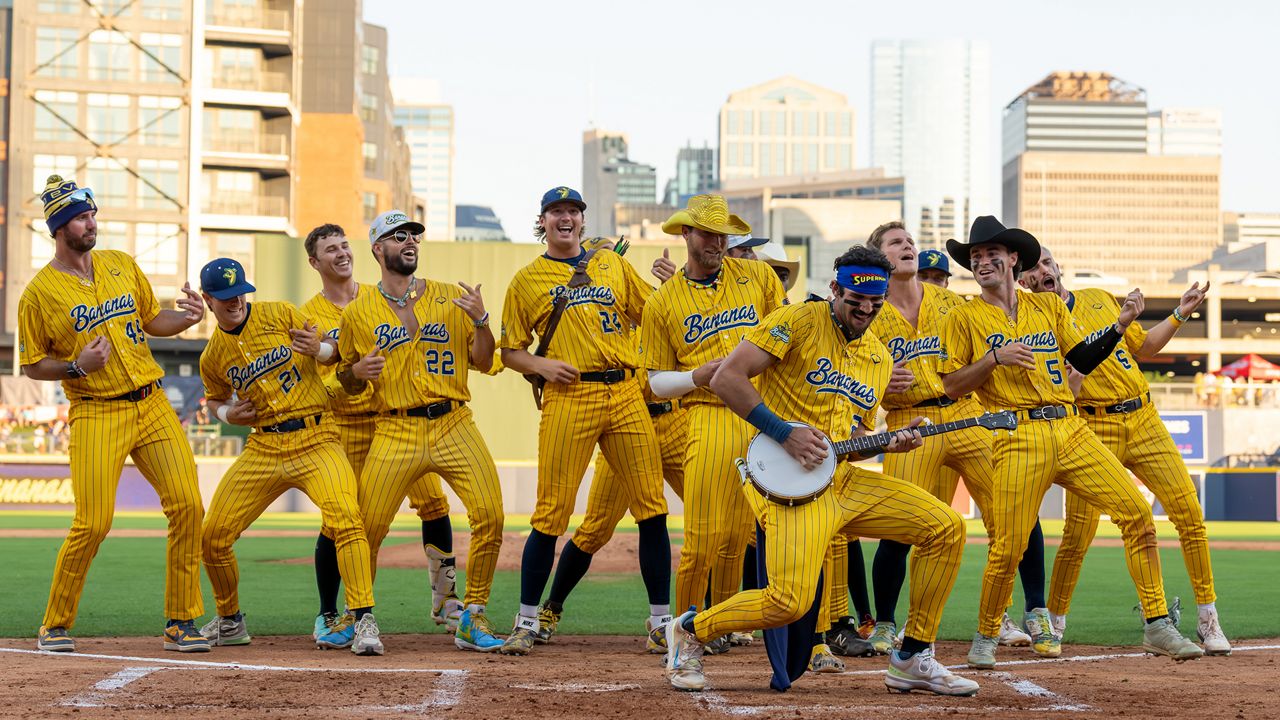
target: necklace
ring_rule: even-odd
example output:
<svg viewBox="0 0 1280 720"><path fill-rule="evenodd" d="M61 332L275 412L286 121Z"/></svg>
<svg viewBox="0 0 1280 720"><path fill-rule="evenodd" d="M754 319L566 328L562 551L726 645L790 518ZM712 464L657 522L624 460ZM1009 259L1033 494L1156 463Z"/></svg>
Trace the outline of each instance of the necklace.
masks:
<svg viewBox="0 0 1280 720"><path fill-rule="evenodd" d="M53 257L53 262L60 266L64 271L78 279L79 283L85 287L93 287L92 270L89 275L83 274L70 267L61 261L57 257Z"/></svg>
<svg viewBox="0 0 1280 720"><path fill-rule="evenodd" d="M416 288L416 277L412 277L404 294L398 298L387 293L383 288L381 280L377 284L378 290L383 297L390 301L395 303L401 308L405 307L409 299L417 297Z"/></svg>

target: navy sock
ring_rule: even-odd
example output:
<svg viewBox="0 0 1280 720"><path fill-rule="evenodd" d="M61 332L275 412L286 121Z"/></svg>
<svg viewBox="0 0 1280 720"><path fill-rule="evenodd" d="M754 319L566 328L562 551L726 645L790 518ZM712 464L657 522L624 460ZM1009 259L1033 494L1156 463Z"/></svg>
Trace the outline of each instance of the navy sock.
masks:
<svg viewBox="0 0 1280 720"><path fill-rule="evenodd" d="M548 597L547 607L558 612L562 610L563 604L569 595L589 569L593 556L579 549L571 539L561 551Z"/></svg>
<svg viewBox="0 0 1280 720"><path fill-rule="evenodd" d="M1024 592L1026 611L1046 607L1045 592L1045 577L1044 536L1038 519L1029 535L1027 547L1023 554L1018 566L1018 570Z"/></svg>
<svg viewBox="0 0 1280 720"><path fill-rule="evenodd" d="M522 558L521 587L520 601L521 605L538 606L554 565L557 538L533 529L526 541Z"/></svg>
<svg viewBox="0 0 1280 720"><path fill-rule="evenodd" d="M864 557L859 540L855 540L847 544L848 558L848 584L856 614L855 626L864 618L872 614L868 591Z"/></svg>
<svg viewBox="0 0 1280 720"><path fill-rule="evenodd" d="M357 621L366 615L372 613L372 607L366 607L353 609L351 611Z"/></svg>
<svg viewBox="0 0 1280 720"><path fill-rule="evenodd" d="M422 545L432 545L444 553L453 553L453 536L451 523L449 515L429 521L422 521L421 526Z"/></svg>
<svg viewBox="0 0 1280 720"><path fill-rule="evenodd" d="M743 566L743 573L742 590L763 589L759 586L757 570L757 557L755 545L748 544L745 550Z"/></svg>
<svg viewBox="0 0 1280 720"><path fill-rule="evenodd" d="M647 592L650 605L668 605L670 601L671 569L671 552L669 536L666 524L667 514L662 514L638 522L639 538L638 550L640 570Z"/></svg>
<svg viewBox="0 0 1280 720"><path fill-rule="evenodd" d="M902 587L906 578L910 545L882 539L873 558L872 583L875 602L875 621L894 623L896 608Z"/></svg>
<svg viewBox="0 0 1280 720"><path fill-rule="evenodd" d="M904 636L900 650L901 657L908 658L928 648L930 644L916 639L909 636Z"/></svg>
<svg viewBox="0 0 1280 720"><path fill-rule="evenodd" d="M681 624L682 629L691 634L695 634L695 629L694 622L696 618L696 615L692 615L684 620Z"/></svg>
<svg viewBox="0 0 1280 720"><path fill-rule="evenodd" d="M319 614L336 614L338 610L337 603L341 579L337 561L336 547L334 541L322 534L318 534L314 554L314 566L319 599Z"/></svg>

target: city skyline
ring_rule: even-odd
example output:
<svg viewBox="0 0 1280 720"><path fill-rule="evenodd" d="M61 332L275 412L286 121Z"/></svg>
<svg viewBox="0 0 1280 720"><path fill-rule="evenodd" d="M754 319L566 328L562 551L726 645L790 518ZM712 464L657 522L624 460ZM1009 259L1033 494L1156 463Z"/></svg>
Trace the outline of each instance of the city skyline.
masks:
<svg viewBox="0 0 1280 720"><path fill-rule="evenodd" d="M460 6L407 6L385 0L365 2L365 20L391 27L391 75L425 75L441 79L445 98L457 112L457 202L489 204L509 228L522 228L531 220L544 185L581 181L581 133L592 126L624 132L631 137L630 158L657 167L659 184L674 176L676 151L687 142L716 144L717 111L732 91L787 74L846 94L855 111L856 166L869 166L871 50L873 40L899 38L987 40L991 47L992 176L999 171L999 114L1020 92L1054 70L1101 70L1126 78L1147 90L1151 107L1210 107L1223 112L1223 208L1243 212L1280 211L1270 176L1280 159L1280 138L1272 131L1279 101L1269 94L1246 91L1251 70L1268 62L1269 29L1280 23L1280 9L1261 3L1240 3L1212 10L1190 2L1165 4L1158 19L1145 9L1088 2L1066 17L1047 8L1021 8L1015 18L990 1L960 8L933 2L924 8L847 8L804 3L784 15L722 2L690 6L659 2L634 15L621 8L569 3L555 17L566 35L594 43L600 27L626 27L630 39L664 37L679 53L585 52L559 64L536 60L560 54L549 42L554 34L542 9L501 2L504 23L485 24L487 51L479 62L467 33L440 33L428 44L416 42L410 28L429 26L474 27L478 16ZM691 34L712 27L720 37L747 37L747 41L680 43L671 21ZM784 42L776 47L750 39L764 26ZM1208 57L1189 48L1230 46L1233 52ZM512 239L531 241L517 230Z"/></svg>

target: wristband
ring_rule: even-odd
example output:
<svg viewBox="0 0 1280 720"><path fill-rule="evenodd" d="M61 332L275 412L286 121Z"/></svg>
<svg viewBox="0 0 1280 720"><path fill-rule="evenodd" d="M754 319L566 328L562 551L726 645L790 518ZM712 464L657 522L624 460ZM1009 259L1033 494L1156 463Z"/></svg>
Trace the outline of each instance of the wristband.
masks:
<svg viewBox="0 0 1280 720"><path fill-rule="evenodd" d="M751 410L745 420L779 444L784 444L794 428L779 417L771 410L767 406L764 402L761 402Z"/></svg>
<svg viewBox="0 0 1280 720"><path fill-rule="evenodd" d="M996 352L998 348L994 347L987 352L992 356L995 365L998 366L1002 364L999 361L998 356Z"/></svg>
<svg viewBox="0 0 1280 720"><path fill-rule="evenodd" d="M1174 313L1169 316L1168 320L1172 326L1176 329L1180 328L1185 321L1184 319L1179 317L1176 308Z"/></svg>
<svg viewBox="0 0 1280 720"><path fill-rule="evenodd" d="M473 324L475 328L482 328L488 326L490 317L490 313L486 311L484 315L478 320L473 320Z"/></svg>
<svg viewBox="0 0 1280 720"><path fill-rule="evenodd" d="M322 342L315 358L322 363L327 361L334 355L334 349L331 344Z"/></svg>
<svg viewBox="0 0 1280 720"><path fill-rule="evenodd" d="M218 407L215 414L222 423L231 424L228 418L229 410L228 406L225 404Z"/></svg>
<svg viewBox="0 0 1280 720"><path fill-rule="evenodd" d="M81 368L75 360L68 362L68 364L65 371L68 377L72 379L86 378L88 373Z"/></svg>
<svg viewBox="0 0 1280 720"><path fill-rule="evenodd" d="M1172 313L1171 317L1177 321L1177 325L1179 326L1189 320L1189 317L1181 314L1179 307L1175 306Z"/></svg>

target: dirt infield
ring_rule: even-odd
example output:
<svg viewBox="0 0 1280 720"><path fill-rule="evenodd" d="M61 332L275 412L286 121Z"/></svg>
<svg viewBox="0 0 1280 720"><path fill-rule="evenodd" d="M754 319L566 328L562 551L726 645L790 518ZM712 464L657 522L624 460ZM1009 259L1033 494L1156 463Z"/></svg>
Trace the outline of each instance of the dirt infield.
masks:
<svg viewBox="0 0 1280 720"><path fill-rule="evenodd" d="M161 651L159 638L83 638L75 655L33 653L31 641L0 640L0 659L7 681L0 717L161 718L197 716L225 718L398 717L509 718L558 720L639 717L883 717L938 718L998 716L1004 718L1080 717L1261 719L1275 717L1280 644L1253 640L1228 658L1208 658L1184 664L1136 653L1135 648L1069 647L1069 658L1045 662L1025 649L1002 649L998 670L969 674L983 685L976 698L952 698L888 692L882 683L883 658L852 659L842 675L804 676L789 693L768 691L768 665L760 643L706 661L710 687L700 694L671 691L657 657L643 653L642 638L563 636L524 659L457 651L446 635L387 636L388 656L361 659L345 651L316 651L306 637L258 637L251 646L187 655ZM943 642L938 655L949 664L962 661L966 646Z"/></svg>

